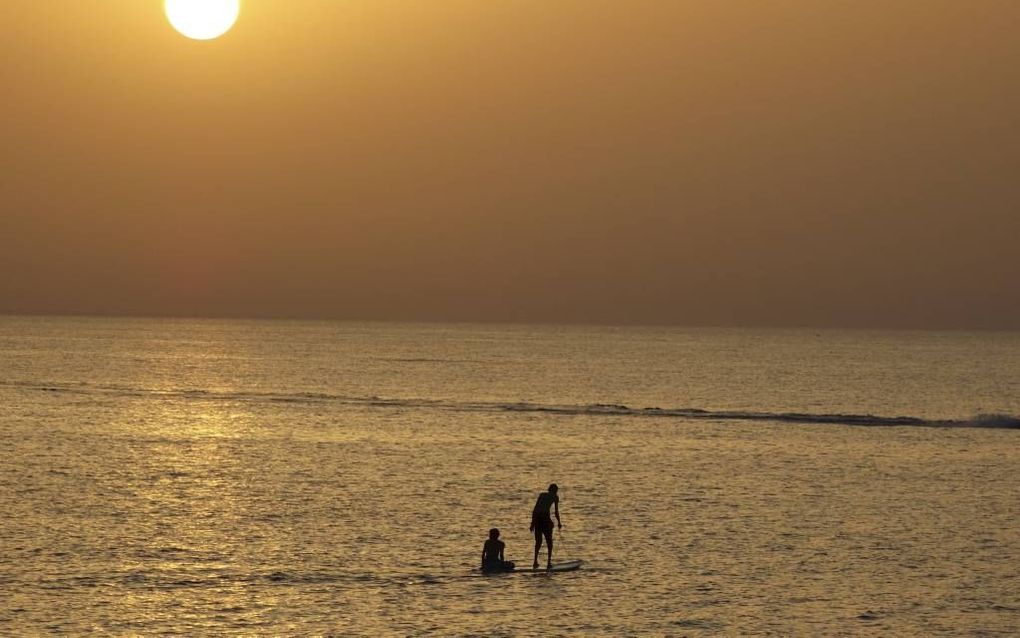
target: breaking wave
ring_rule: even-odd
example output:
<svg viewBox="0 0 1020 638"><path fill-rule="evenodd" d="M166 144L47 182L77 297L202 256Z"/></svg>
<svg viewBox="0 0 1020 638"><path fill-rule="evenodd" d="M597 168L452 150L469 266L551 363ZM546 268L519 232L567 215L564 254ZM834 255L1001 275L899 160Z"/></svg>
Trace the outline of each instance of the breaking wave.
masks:
<svg viewBox="0 0 1020 638"><path fill-rule="evenodd" d="M76 385L22 382L0 382L0 386L13 387L43 392L183 400L293 403L327 403L356 407L383 409L426 409L465 412L507 412L540 413L564 416L605 416L643 418L668 418L686 420L736 421L759 421L801 424L823 424L878 427L911 426L919 427L1020 429L1020 417L1006 414L981 414L967 419L930 419L913 416L888 416L864 414L780 412L735 410L710 410L687 407L634 407L612 403L579 405L524 402L475 402L467 401L347 396L313 392L288 394L249 392L224 392L194 389L159 389L81 384Z"/></svg>

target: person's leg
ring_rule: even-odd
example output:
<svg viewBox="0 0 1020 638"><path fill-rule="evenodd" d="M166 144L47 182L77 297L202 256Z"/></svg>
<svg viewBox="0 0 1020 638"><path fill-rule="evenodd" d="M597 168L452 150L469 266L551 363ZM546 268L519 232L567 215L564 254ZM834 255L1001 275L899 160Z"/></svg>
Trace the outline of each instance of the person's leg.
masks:
<svg viewBox="0 0 1020 638"><path fill-rule="evenodd" d="M553 544L553 530L550 525L544 532L545 537L547 545L547 567L551 568L552 564Z"/></svg>
<svg viewBox="0 0 1020 638"><path fill-rule="evenodd" d="M534 531L535 535L535 544L534 555L533 568L538 568L538 555L541 548L543 533L541 528L536 524Z"/></svg>

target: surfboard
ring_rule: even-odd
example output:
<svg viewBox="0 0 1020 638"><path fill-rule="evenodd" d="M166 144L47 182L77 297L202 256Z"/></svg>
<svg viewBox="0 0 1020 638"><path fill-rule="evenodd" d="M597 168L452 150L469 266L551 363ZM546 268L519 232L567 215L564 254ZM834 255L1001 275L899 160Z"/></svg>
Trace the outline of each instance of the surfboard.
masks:
<svg viewBox="0 0 1020 638"><path fill-rule="evenodd" d="M539 573L562 572L574 571L580 568L584 561L582 560L572 560L570 561L562 562L553 564L551 568L541 567L536 569L532 568L519 568L507 573Z"/></svg>

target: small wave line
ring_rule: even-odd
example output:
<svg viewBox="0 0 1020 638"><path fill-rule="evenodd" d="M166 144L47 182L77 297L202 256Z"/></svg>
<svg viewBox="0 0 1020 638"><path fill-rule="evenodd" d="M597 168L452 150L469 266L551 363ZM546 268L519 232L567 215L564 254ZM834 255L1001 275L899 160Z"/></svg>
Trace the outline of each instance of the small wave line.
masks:
<svg viewBox="0 0 1020 638"><path fill-rule="evenodd" d="M490 401L484 402L413 398L387 398L375 396L348 396L317 392L282 393L243 391L224 391L189 388L172 389L162 388L141 388L111 385L67 384L46 382L0 381L0 386L4 386L49 393L90 394L114 395L133 398L174 399L193 401L225 401L291 403L327 403L377 409L427 409L466 412L494 412L539 413L560 416L601 416L723 421L759 421L800 424L888 427L962 427L1020 429L1020 417L1006 414L981 414L968 419L930 419L914 416L889 416L866 414L781 412L743 410L711 410L695 408L634 407L612 403L600 403L580 405Z"/></svg>

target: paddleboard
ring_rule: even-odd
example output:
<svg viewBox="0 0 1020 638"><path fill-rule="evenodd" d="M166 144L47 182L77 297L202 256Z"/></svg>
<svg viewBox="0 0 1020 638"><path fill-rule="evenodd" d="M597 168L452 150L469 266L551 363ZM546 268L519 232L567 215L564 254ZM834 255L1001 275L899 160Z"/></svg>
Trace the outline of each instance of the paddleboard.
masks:
<svg viewBox="0 0 1020 638"><path fill-rule="evenodd" d="M541 573L574 571L580 568L584 561L580 560L573 560L569 561L563 562L553 564L551 568L541 567L536 569L530 568L519 568L507 573Z"/></svg>

